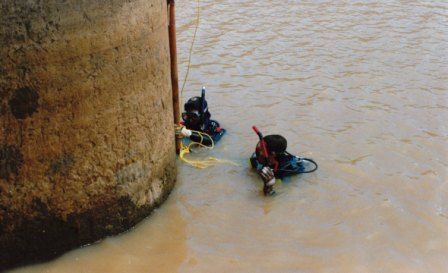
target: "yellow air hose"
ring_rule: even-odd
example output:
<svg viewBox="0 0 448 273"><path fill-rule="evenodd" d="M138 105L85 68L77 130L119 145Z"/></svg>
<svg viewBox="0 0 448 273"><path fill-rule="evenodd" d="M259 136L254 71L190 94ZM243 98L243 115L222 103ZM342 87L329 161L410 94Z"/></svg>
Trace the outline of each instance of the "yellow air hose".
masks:
<svg viewBox="0 0 448 273"><path fill-rule="evenodd" d="M186 73L184 78L180 94L183 95L183 93L188 77L191 65L191 60L194 46L198 30L200 22L200 1L198 0L197 3L197 9L196 24L194 32L192 41L190 47Z"/></svg>
<svg viewBox="0 0 448 273"><path fill-rule="evenodd" d="M236 166L240 166L239 165L229 160L220 159L213 157L208 157L202 160L196 160L186 159L186 155L190 153L193 146L197 146L205 148L211 151L214 147L214 142L210 135L206 133L194 130L190 130L199 135L201 138L200 142L191 141L188 145L181 144L181 149L179 155L179 159L184 162L196 168L203 169L220 164L228 164ZM208 137L211 141L211 146L203 144L204 137ZM182 125L177 125L180 126Z"/></svg>

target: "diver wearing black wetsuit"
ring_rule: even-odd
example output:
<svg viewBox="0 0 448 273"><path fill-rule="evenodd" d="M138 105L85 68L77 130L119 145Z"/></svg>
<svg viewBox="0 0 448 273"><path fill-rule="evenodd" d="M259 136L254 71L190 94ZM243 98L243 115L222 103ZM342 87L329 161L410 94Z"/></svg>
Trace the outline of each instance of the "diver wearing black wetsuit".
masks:
<svg viewBox="0 0 448 273"><path fill-rule="evenodd" d="M183 125L184 127L179 131L178 135L182 137L189 137L192 141L196 142L201 143L207 146L210 146L220 140L226 131L225 129L221 128L218 122L210 119L211 115L208 109L208 105L205 99L205 88L203 88L201 97L192 97L186 102L184 106L185 112L182 113ZM196 131L200 132L206 134L206 135L195 132Z"/></svg>
<svg viewBox="0 0 448 273"><path fill-rule="evenodd" d="M264 183L264 188L263 190L265 195L273 195L275 192L273 188L275 182L275 178L282 178L286 176L290 176L295 174L312 172L317 169L317 164L312 159L302 158L291 154L286 151L287 145L287 141L282 135L268 135L262 138L265 144L268 156L266 157L265 152L263 152L262 141L257 142L256 150L252 155L250 159L252 167L255 168L262 178ZM311 169L306 168L305 162L311 162Z"/></svg>

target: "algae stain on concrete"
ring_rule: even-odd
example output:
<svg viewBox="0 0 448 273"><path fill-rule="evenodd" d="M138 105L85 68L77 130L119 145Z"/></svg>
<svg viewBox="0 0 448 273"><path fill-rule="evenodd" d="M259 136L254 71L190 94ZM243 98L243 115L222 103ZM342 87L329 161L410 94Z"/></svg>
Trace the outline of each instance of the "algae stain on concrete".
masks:
<svg viewBox="0 0 448 273"><path fill-rule="evenodd" d="M151 175L151 169L141 161L139 161L128 165L118 171L115 175L119 191L119 196L129 196L134 204L138 207L140 207L146 204L150 203L150 204L154 203L156 198L162 193L162 189L163 181L157 177L154 181L150 179Z"/></svg>
<svg viewBox="0 0 448 273"><path fill-rule="evenodd" d="M23 156L20 150L16 146L12 145L2 145L0 148L0 178L5 180L9 179L11 175L18 175L19 170L23 162Z"/></svg>
<svg viewBox="0 0 448 273"><path fill-rule="evenodd" d="M75 163L75 159L73 155L69 154L63 154L61 157L57 158L51 162L48 172L48 175L51 176L58 174L65 176L67 176Z"/></svg>
<svg viewBox="0 0 448 273"><path fill-rule="evenodd" d="M31 116L35 112L37 111L38 106L38 102L39 96L37 92L29 87L24 87L16 90L9 101L10 110L14 117L20 120Z"/></svg>

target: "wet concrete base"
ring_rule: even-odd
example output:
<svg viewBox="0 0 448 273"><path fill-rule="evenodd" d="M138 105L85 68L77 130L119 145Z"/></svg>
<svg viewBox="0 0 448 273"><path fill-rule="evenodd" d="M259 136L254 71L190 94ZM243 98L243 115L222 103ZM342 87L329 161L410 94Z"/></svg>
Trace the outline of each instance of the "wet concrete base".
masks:
<svg viewBox="0 0 448 273"><path fill-rule="evenodd" d="M33 203L33 208L40 216L30 219L24 219L22 215L11 213L5 213L9 219L5 219L5 222L16 222L14 233L4 233L5 225L0 224L0 230L2 234L0 238L0 271L23 265L47 261L58 257L67 251L99 240L107 236L115 235L128 230L150 214L155 208L159 206L166 200L175 184L175 175L167 173L164 182L164 190L160 196L154 200L154 204L137 207L129 197L123 197L104 204L80 214L71 214L64 220L51 213L45 204L36 198ZM7 208L0 208L7 212Z"/></svg>

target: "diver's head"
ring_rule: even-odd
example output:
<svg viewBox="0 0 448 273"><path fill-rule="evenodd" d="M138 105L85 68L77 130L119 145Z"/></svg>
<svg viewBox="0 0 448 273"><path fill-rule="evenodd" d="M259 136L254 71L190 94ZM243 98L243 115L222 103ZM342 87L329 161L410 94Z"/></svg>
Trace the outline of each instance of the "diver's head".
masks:
<svg viewBox="0 0 448 273"><path fill-rule="evenodd" d="M208 112L208 108L206 100L200 97L196 96L189 99L184 105L185 112L182 113L182 118L184 121L187 128L196 129L202 129L200 128L210 117L210 113Z"/></svg>
<svg viewBox="0 0 448 273"><path fill-rule="evenodd" d="M267 148L270 153L281 154L285 152L287 147L287 141L283 136L279 135L268 135L263 138L265 140Z"/></svg>
<svg viewBox="0 0 448 273"><path fill-rule="evenodd" d="M286 151L287 145L287 141L283 136L279 135L268 135L263 137L264 142L265 141L267 148L269 154L278 155L282 154Z"/></svg>

